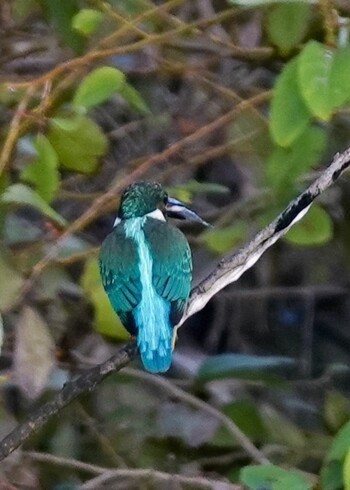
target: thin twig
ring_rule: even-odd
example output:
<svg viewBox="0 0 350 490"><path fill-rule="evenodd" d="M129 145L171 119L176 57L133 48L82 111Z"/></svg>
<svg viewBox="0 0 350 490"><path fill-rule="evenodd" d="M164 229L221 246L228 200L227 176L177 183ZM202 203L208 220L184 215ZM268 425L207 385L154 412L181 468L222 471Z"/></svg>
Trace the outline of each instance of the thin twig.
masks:
<svg viewBox="0 0 350 490"><path fill-rule="evenodd" d="M134 482L149 482L152 488L154 488L155 483L166 483L169 487L173 484L178 484L187 485L191 488L195 487L199 490L243 490L241 485L237 485L225 482L226 481L208 479L204 477L196 476L187 476L179 474L171 474L151 469L121 469L112 471L106 472L104 474L94 478L79 487L79 490L96 490L96 488L102 488L102 484L112 480L129 479Z"/></svg>
<svg viewBox="0 0 350 490"><path fill-rule="evenodd" d="M153 384L161 388L172 396L182 401L191 406L208 414L217 420L223 425L233 438L246 452L252 459L252 460L262 464L269 464L270 462L266 457L250 440L239 428L232 420L216 408L194 396L173 384L169 379L138 370L129 368L125 368L124 372L130 375L134 378L142 380Z"/></svg>
<svg viewBox="0 0 350 490"><path fill-rule="evenodd" d="M90 463L86 463L72 458L68 458L54 455L47 453L32 451L24 451L22 456L30 458L33 462L34 461L41 463L46 463L54 465L61 466L96 475L100 475L105 473L106 471L110 471L110 469Z"/></svg>
<svg viewBox="0 0 350 490"><path fill-rule="evenodd" d="M62 390L58 393L49 401L33 412L23 423L16 426L0 443L0 461L3 459L27 439L31 435L42 427L48 420L81 394L93 390L97 384L101 382L108 374L119 370L127 364L136 354L136 342L130 341L112 357L103 363L89 370L85 373L77 378L65 384Z"/></svg>
<svg viewBox="0 0 350 490"><path fill-rule="evenodd" d="M24 456L29 457L32 461L51 464L89 473L100 476L98 478L94 478L88 481L79 487L82 490L95 489L100 487L101 484L113 479L121 478L119 479L146 480L144 479L160 482L175 482L187 485L194 485L198 488L205 490L209 489L218 490L240 490L243 488L239 485L234 485L221 480L216 480L195 476L191 477L178 474L170 474L154 470L146 469L120 469L116 470L106 468L89 463L85 463L75 459L56 456L47 453L43 453L32 451L25 451Z"/></svg>
<svg viewBox="0 0 350 490"><path fill-rule="evenodd" d="M6 139L4 143L2 151L0 155L0 176L2 175L6 168L9 164L11 155L14 147L17 141L22 128L21 123L27 107L35 88L30 87L25 93L16 110L12 119Z"/></svg>

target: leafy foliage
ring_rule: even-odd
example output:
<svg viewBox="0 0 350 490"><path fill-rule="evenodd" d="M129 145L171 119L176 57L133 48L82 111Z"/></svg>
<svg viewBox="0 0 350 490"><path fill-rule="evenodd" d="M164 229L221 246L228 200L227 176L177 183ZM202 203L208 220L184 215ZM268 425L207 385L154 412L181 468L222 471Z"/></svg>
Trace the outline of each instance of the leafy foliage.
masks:
<svg viewBox="0 0 350 490"><path fill-rule="evenodd" d="M108 143L107 139L97 124L91 119L82 115L76 115L72 117L56 117L51 119L50 124L49 131L47 136L50 143L56 152L59 159L60 165L70 170L88 174L94 172L97 168L99 162L99 158L106 152Z"/></svg>
<svg viewBox="0 0 350 490"><path fill-rule="evenodd" d="M241 481L253 490L258 490L262 488L265 488L269 490L283 490L290 489L311 490L313 486L312 483L308 482L305 477L298 473L285 470L277 466L271 465L263 465L259 466L249 466L242 469L241 474Z"/></svg>
<svg viewBox="0 0 350 490"><path fill-rule="evenodd" d="M110 305L101 285L96 256L98 247L111 228L122 187L135 179L158 180L177 198L198 210L214 226L206 231L183 224L193 250L195 270L194 284L211 270L219 257L237 248L284 207L335 152L349 144L350 61L349 34L349 10L345 2L316 2L312 0L230 0L226 2L184 2L55 0L5 0L0 8L2 33L0 103L0 285L2 386L1 433L29 412L27 398L39 403L81 370L108 358L114 344L129 338ZM89 462L101 468L148 468L185 475L216 477L213 488L219 488L223 478L243 488L271 490L350 490L348 328L346 297L349 239L349 186L345 178L341 186L316 203L280 244L238 284L219 294L197 318L181 330L170 377L155 378L133 371L112 376L29 441L28 448ZM31 488L77 488L91 476L74 464L58 470L54 462L37 464L19 454L17 467L3 465L4 485ZM150 480L140 482L135 475L110 484L134 489L159 486L150 469ZM269 459L272 464L256 464L243 436L255 445L261 460Z"/></svg>
<svg viewBox="0 0 350 490"><path fill-rule="evenodd" d="M22 179L34 185L37 192L45 201L50 202L53 200L57 193L60 182L60 176L58 170L58 158L57 154L46 137L42 135L38 134L34 143L34 147L37 152L36 158L22 170L21 175Z"/></svg>

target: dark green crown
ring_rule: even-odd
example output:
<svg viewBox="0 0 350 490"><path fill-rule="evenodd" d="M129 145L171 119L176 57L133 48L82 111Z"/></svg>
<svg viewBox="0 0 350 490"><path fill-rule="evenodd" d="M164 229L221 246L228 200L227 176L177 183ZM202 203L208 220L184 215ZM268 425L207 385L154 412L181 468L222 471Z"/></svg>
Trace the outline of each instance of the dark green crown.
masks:
<svg viewBox="0 0 350 490"><path fill-rule="evenodd" d="M165 203L167 199L167 194L160 184L155 182L137 182L128 186L124 191L121 200L118 216L122 219L137 217L141 217L157 209L159 205Z"/></svg>

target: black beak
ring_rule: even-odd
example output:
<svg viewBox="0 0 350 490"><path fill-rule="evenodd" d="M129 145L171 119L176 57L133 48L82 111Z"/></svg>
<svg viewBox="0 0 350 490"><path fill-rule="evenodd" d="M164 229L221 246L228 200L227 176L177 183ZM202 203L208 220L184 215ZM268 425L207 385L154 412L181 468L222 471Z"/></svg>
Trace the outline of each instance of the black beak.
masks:
<svg viewBox="0 0 350 490"><path fill-rule="evenodd" d="M211 225L202 219L199 215L189 208L184 204L176 199L169 197L165 206L165 212L168 217L177 219L186 220L199 223L207 227Z"/></svg>

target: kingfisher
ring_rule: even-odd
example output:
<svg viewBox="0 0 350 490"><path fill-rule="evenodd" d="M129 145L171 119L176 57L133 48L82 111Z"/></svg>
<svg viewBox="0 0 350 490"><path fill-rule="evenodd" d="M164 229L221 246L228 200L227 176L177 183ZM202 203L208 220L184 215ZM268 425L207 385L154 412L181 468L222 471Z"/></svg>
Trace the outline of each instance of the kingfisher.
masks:
<svg viewBox="0 0 350 490"><path fill-rule="evenodd" d="M167 371L171 365L172 351L175 342L176 332L174 328L182 317L190 292L192 276L192 259L191 252L187 239L181 231L167 221L168 217L191 220L207 226L209 225L196 213L180 201L171 197L158 182L135 182L127 187L122 194L118 213L111 233L107 236L102 244L99 259L100 272L104 288L114 309L127 331L136 338L141 359L146 370L154 373Z"/></svg>

